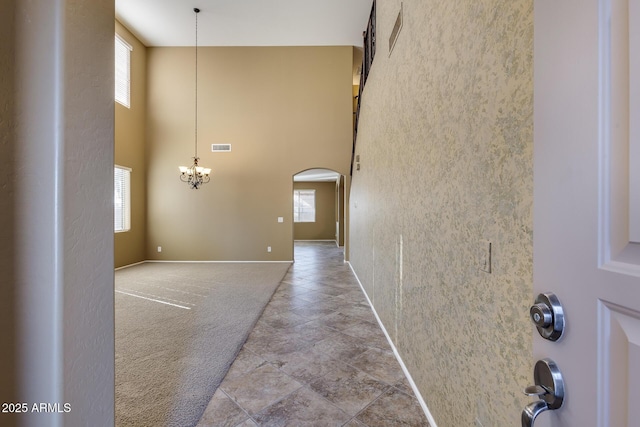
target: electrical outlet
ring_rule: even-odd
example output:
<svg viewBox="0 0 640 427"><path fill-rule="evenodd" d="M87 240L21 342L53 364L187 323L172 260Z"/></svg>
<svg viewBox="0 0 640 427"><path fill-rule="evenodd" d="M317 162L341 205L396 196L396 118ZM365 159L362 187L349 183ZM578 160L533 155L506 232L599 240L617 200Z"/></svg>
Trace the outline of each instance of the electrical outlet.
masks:
<svg viewBox="0 0 640 427"><path fill-rule="evenodd" d="M157 247L157 252L160 252L158 253L162 252L162 247L160 246Z"/></svg>
<svg viewBox="0 0 640 427"><path fill-rule="evenodd" d="M269 254L272 250L271 246L268 246L267 248L267 252L269 252Z"/></svg>
<svg viewBox="0 0 640 427"><path fill-rule="evenodd" d="M284 222L284 218L282 217L278 217L277 220L278 223L282 223Z"/></svg>

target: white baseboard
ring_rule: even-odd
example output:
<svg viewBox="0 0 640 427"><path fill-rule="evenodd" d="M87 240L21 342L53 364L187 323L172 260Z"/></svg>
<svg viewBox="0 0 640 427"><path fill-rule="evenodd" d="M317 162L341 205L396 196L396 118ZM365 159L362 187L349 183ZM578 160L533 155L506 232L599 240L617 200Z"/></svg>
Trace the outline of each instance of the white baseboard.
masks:
<svg viewBox="0 0 640 427"><path fill-rule="evenodd" d="M289 261L195 261L161 260L145 260L139 262L119 267L113 270L116 271L132 267L146 263L288 263L290 264L294 262L293 260Z"/></svg>
<svg viewBox="0 0 640 427"><path fill-rule="evenodd" d="M236 261L232 260L224 261L220 261L208 260L204 261L182 260L146 260L145 263L216 263L220 264L229 263L293 263L293 260L289 261L285 260L286 261L254 261L250 260L244 261Z"/></svg>
<svg viewBox="0 0 640 427"><path fill-rule="evenodd" d="M147 261L141 261L139 262L123 266L116 268L115 267L115 271L128 268L145 263Z"/></svg>
<svg viewBox="0 0 640 427"><path fill-rule="evenodd" d="M295 239L294 242L334 242L336 245L336 247L341 248L345 246L343 245L341 246L338 241L337 239L319 239L307 240Z"/></svg>
<svg viewBox="0 0 640 427"><path fill-rule="evenodd" d="M347 261L348 264L357 281L363 292L374 314L392 349L394 354L400 365L411 387L431 426L432 427L438 427L422 396L411 376L391 338L383 324L356 273L351 263Z"/></svg>

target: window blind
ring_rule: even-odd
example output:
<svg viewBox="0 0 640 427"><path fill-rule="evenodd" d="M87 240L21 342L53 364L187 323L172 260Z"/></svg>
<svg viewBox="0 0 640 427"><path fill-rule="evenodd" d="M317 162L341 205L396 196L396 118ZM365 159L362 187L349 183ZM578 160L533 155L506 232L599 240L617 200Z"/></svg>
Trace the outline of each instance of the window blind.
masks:
<svg viewBox="0 0 640 427"><path fill-rule="evenodd" d="M115 100L130 109L130 54L132 47L117 34L115 36Z"/></svg>
<svg viewBox="0 0 640 427"><path fill-rule="evenodd" d="M294 190L294 222L315 222L315 190Z"/></svg>
<svg viewBox="0 0 640 427"><path fill-rule="evenodd" d="M130 177L131 169L118 166L115 166L114 171L114 232L122 232L130 230L131 226L130 211Z"/></svg>

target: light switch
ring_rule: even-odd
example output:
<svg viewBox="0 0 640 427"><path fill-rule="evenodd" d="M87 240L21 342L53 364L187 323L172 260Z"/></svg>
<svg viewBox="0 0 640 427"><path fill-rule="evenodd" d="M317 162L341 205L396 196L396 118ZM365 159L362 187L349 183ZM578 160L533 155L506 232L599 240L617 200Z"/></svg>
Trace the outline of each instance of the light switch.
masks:
<svg viewBox="0 0 640 427"><path fill-rule="evenodd" d="M277 218L278 222L278 223L282 223L284 222L284 218L283 217L279 217Z"/></svg>

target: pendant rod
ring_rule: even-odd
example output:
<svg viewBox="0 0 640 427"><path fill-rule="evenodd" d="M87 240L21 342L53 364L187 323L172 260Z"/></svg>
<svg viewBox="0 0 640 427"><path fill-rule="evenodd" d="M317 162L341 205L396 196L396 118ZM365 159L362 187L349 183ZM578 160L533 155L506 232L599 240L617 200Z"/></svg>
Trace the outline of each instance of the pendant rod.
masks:
<svg viewBox="0 0 640 427"><path fill-rule="evenodd" d="M197 136L198 130L198 14L200 11L200 9L194 7L194 12L196 13L195 38L195 157L197 160L198 154L197 155L198 146L198 134Z"/></svg>

